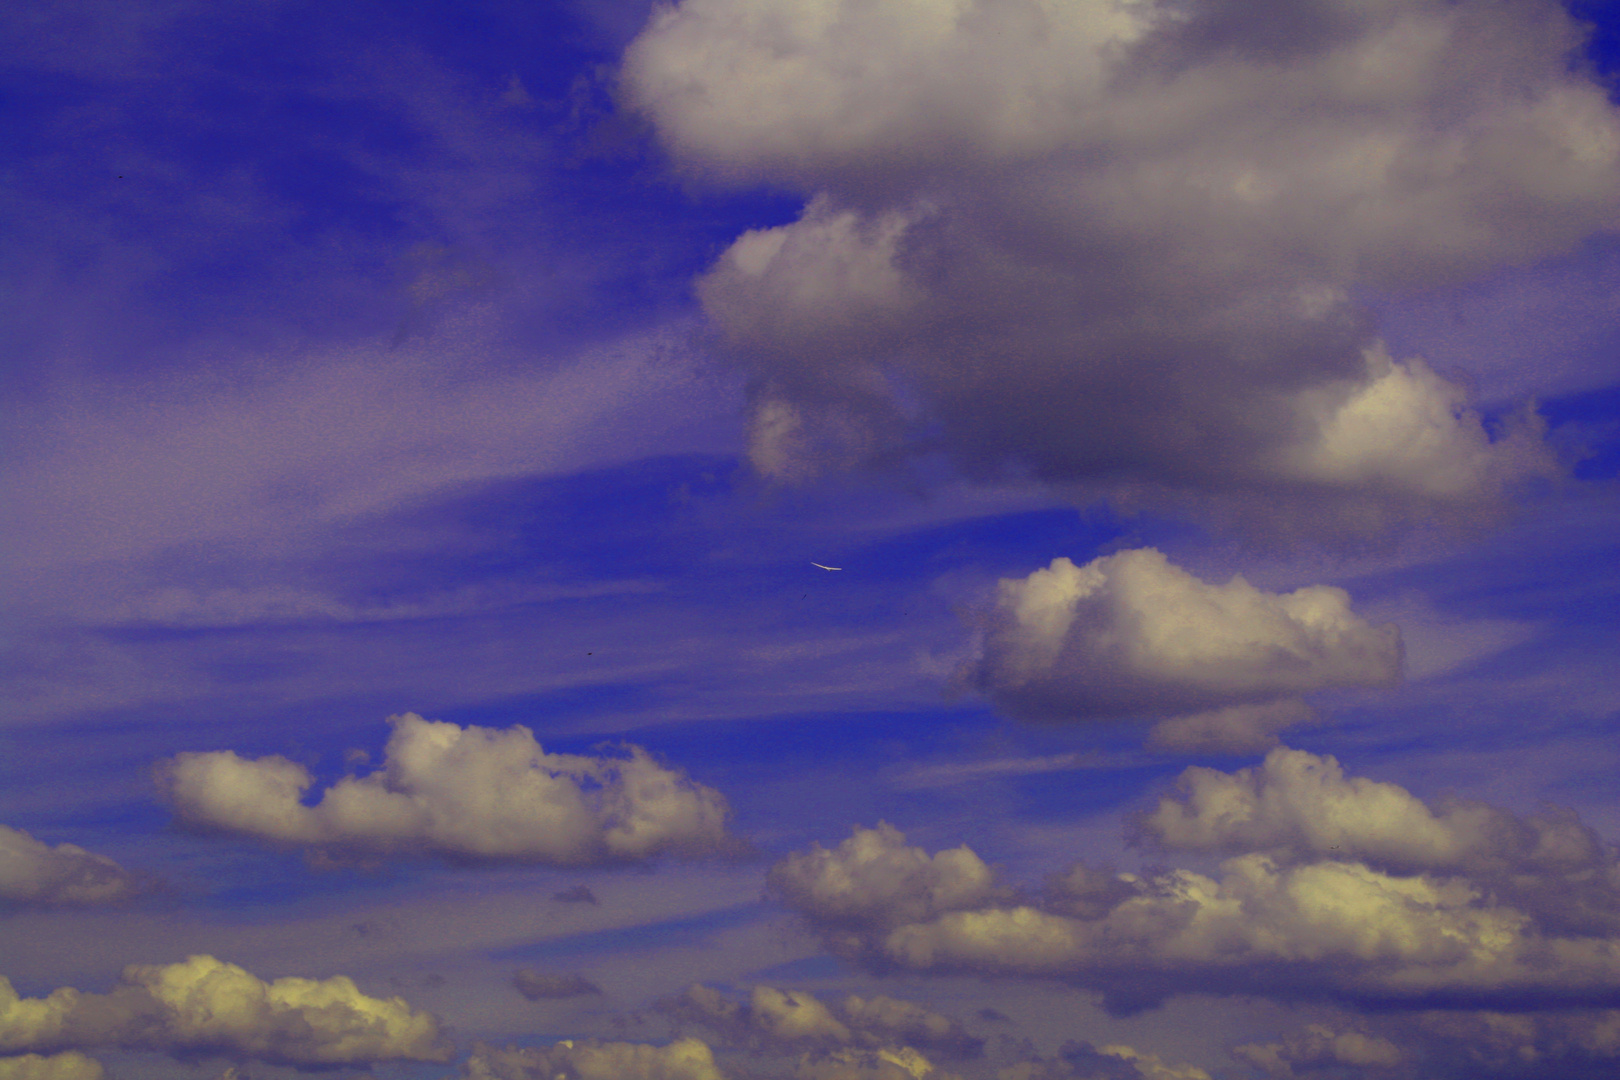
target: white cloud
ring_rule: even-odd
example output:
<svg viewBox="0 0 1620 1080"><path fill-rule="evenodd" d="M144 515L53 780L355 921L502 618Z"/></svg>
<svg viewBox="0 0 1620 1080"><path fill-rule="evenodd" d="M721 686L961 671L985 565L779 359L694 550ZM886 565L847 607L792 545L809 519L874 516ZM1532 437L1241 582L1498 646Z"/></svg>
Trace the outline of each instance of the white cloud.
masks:
<svg viewBox="0 0 1620 1080"><path fill-rule="evenodd" d="M1230 855L1214 873L1171 868L1145 875L1112 874L1080 865L1048 880L1039 899L1020 894L998 881L967 847L931 856L891 828L859 830L835 850L813 849L784 858L767 877L774 894L805 917L831 951L875 968L1056 979L1101 990L1112 1008L1128 1009L1193 992L1346 999L1408 1009L1448 998L1525 1007L1606 999L1620 990L1620 887L1613 851L1570 816L1524 819L1479 804L1459 804L1436 813L1399 787L1344 777L1332 760L1278 748L1261 767L1231 775L1194 768L1183 774L1184 799L1165 799L1138 827L1164 848Z"/></svg>
<svg viewBox="0 0 1620 1080"><path fill-rule="evenodd" d="M451 1052L433 1015L415 1011L401 998L380 999L366 996L344 975L321 980L286 976L266 983L240 967L202 954L172 965L131 965L111 992L102 996L62 987L44 998L19 998L9 981L0 976L0 1053L44 1052L101 1046L179 1054L217 1053L294 1066L360 1065L391 1060L446 1062Z"/></svg>
<svg viewBox="0 0 1620 1080"><path fill-rule="evenodd" d="M1245 705L1267 705L1267 710L1242 716L1193 718L1167 729L1164 740L1189 739L1204 728L1271 732L1305 717L1295 706L1271 704L1277 699L1324 688L1392 684L1401 676L1400 632L1392 625L1374 627L1351 611L1348 594L1334 587L1313 586L1282 594L1264 592L1236 576L1224 585L1207 584L1176 567L1155 549L1136 549L1102 557L1080 567L1063 557L1021 579L1004 579L979 654L959 675L1013 714L1052 719Z"/></svg>
<svg viewBox="0 0 1620 1080"><path fill-rule="evenodd" d="M679 1039L663 1047L635 1043L563 1040L548 1047L498 1049L480 1045L461 1068L463 1080L555 1080L556 1076L574 1080L724 1080L708 1046L697 1039Z"/></svg>
<svg viewBox="0 0 1620 1080"><path fill-rule="evenodd" d="M26 832L0 825L0 900L23 903L53 905L85 905L115 902L129 898L140 891L142 885L135 876L112 860L66 842L52 847L37 840Z"/></svg>
<svg viewBox="0 0 1620 1080"><path fill-rule="evenodd" d="M640 859L666 852L712 854L734 849L737 842L726 832L727 803L719 793L655 762L641 747L627 746L623 755L598 757L545 753L527 728L493 729L429 721L412 713L390 718L393 727L382 766L368 775L347 777L331 785L313 807L300 802L314 779L306 768L279 756L247 760L230 751L182 754L160 764L159 778L179 820L190 826L239 833L270 841L373 853L430 852L457 857L571 864Z"/></svg>
<svg viewBox="0 0 1620 1080"><path fill-rule="evenodd" d="M661 1004L660 1010L679 1022L697 1023L715 1034L726 1044L780 1052L853 1046L871 1049L918 1048L953 1058L974 1057L982 1050L983 1041L969 1035L961 1023L916 1003L878 994L869 998L851 994L831 1005L806 992L762 986L753 987L746 1003L736 1002L711 987L692 985L678 998Z"/></svg>
<svg viewBox="0 0 1620 1080"><path fill-rule="evenodd" d="M1620 932L1620 861L1614 848L1571 814L1553 811L1523 818L1483 803L1454 800L1436 810L1398 785L1345 775L1336 759L1278 747L1260 765L1229 773L1194 766L1179 778L1180 797L1166 797L1139 822L1141 838L1169 850L1225 853L1260 852L1287 864L1323 859L1354 860L1399 873L1461 873L1553 925L1588 933Z"/></svg>
<svg viewBox="0 0 1620 1080"><path fill-rule="evenodd" d="M727 183L787 186L810 197L800 222L744 234L699 284L705 307L754 381L754 463L784 480L882 457L909 440L944 446L973 474L1021 470L1050 481L1115 483L1134 496L1219 497L1246 525L1328 537L1368 536L1409 521L1487 513L1516 481L1550 468L1532 430L1493 440L1458 388L1415 359L1391 360L1350 298L1358 292L1440 284L1567 251L1620 217L1620 122L1603 91L1564 62L1580 35L1560 4L1421 1L1253 6L1229 0L1055 4L1038 0L785 4L768 0L691 0L659 11L624 56L623 87L686 170Z"/></svg>
<svg viewBox="0 0 1620 1080"><path fill-rule="evenodd" d="M105 1072L101 1064L97 1061L77 1052L70 1051L47 1056L32 1054L0 1058L0 1080L103 1080Z"/></svg>
<svg viewBox="0 0 1620 1080"><path fill-rule="evenodd" d="M1097 1048L1088 1043L1070 1042L1061 1048L1059 1057L1054 1059L1036 1059L998 1070L996 1080L1210 1080L1209 1074L1196 1066L1168 1064L1158 1055L1139 1051L1127 1045L1113 1044Z"/></svg>

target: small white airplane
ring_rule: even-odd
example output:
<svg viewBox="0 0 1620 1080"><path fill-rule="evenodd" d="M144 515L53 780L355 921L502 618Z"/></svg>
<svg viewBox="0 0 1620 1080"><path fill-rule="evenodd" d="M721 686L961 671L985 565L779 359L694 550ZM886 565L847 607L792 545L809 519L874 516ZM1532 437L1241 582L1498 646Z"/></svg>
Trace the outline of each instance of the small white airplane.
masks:
<svg viewBox="0 0 1620 1080"><path fill-rule="evenodd" d="M812 561L812 565L825 570L833 571L842 570L843 568L832 567L823 565Z"/></svg>

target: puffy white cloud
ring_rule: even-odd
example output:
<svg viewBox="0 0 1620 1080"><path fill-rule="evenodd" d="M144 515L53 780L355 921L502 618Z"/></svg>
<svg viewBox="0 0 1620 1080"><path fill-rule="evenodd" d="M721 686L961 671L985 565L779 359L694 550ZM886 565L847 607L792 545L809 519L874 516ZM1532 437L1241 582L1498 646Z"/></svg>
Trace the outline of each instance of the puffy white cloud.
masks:
<svg viewBox="0 0 1620 1080"><path fill-rule="evenodd" d="M46 1056L29 1054L12 1057L0 1058L0 1080L103 1080L105 1072L100 1062L73 1051Z"/></svg>
<svg viewBox="0 0 1620 1080"><path fill-rule="evenodd" d="M359 1065L394 1060L446 1062L451 1052L432 1014L414 1011L403 999L367 997L345 976L320 980L292 976L265 982L240 967L201 954L172 965L131 965L111 992L102 996L62 987L44 998L19 998L9 981L0 976L0 1053L44 1052L101 1046L160 1051L178 1055L215 1053L293 1066Z"/></svg>
<svg viewBox="0 0 1620 1080"><path fill-rule="evenodd" d="M1406 1057L1398 1046L1386 1038L1353 1030L1336 1031L1323 1025L1315 1024L1278 1042L1245 1044L1232 1049L1234 1057L1259 1068L1272 1077L1294 1077L1297 1070L1304 1071L1341 1066L1365 1070L1365 1075L1374 1075L1402 1064Z"/></svg>
<svg viewBox="0 0 1620 1080"><path fill-rule="evenodd" d="M696 1023L715 1033L723 1043L779 1052L830 1049L849 1046L873 1049L918 1048L953 1058L974 1057L982 1051L983 1041L968 1034L961 1023L913 1002L878 995L868 998L852 994L831 1005L806 992L754 986L746 1003L736 1002L711 987L692 985L682 996L662 1004L659 1009L679 1022Z"/></svg>
<svg viewBox="0 0 1620 1080"><path fill-rule="evenodd" d="M769 888L791 906L815 919L820 925L864 932L931 918L943 912L969 908L995 900L1000 894L990 868L966 845L932 855L906 844L904 835L885 822L873 829L855 826L850 837L830 851L814 843L809 851L791 854L773 866L767 876Z"/></svg>
<svg viewBox="0 0 1620 1080"><path fill-rule="evenodd" d="M142 883L137 877L109 858L89 852L73 844L46 845L24 831L0 825L0 900L24 903L54 905L84 905L116 902L141 892Z"/></svg>
<svg viewBox="0 0 1620 1080"><path fill-rule="evenodd" d="M1391 684L1400 678L1402 645L1395 625L1373 626L1355 614L1343 589L1316 585L1280 595L1254 588L1239 575L1223 585L1206 584L1172 564L1156 549L1135 549L1101 557L1080 567L1063 557L1021 579L1003 579L978 654L958 675L1013 714L1050 719L1248 705L1262 708L1245 712L1194 716L1169 724L1155 736L1164 744L1253 742L1306 715L1299 706L1276 700L1323 688Z"/></svg>
<svg viewBox="0 0 1620 1080"><path fill-rule="evenodd" d="M1602 89L1565 62L1581 33L1559 3L1416 0L1259 5L1233 0L1060 4L1047 1L688 0L659 11L624 56L623 87L685 169L728 183L785 185L811 197L799 222L744 234L699 284L704 306L754 380L753 460L764 473L791 479L887 454L912 440L949 449L970 472L1023 471L1051 481L1120 483L1136 495L1216 493L1249 524L1329 536L1370 535L1410 519L1484 513L1517 481L1550 469L1532 428L1492 438L1457 387L1417 360L1391 360L1350 298L1359 290L1435 284L1558 253L1620 220L1620 121Z"/></svg>
<svg viewBox="0 0 1620 1080"><path fill-rule="evenodd" d="M1438 815L1398 787L1345 780L1330 760L1277 749L1260 769L1229 775L1189 769L1182 783L1198 796L1164 801L1139 827L1167 848L1229 854L1216 873L1171 868L1140 877L1078 866L1048 880L1039 899L1004 887L966 847L931 857L891 828L857 831L837 849L791 854L768 875L774 893L806 918L832 951L876 968L1058 979L1101 990L1112 1008L1128 1009L1193 992L1336 998L1411 1009L1446 1000L1519 1008L1605 1000L1620 991L1620 880L1613 872L1613 852L1584 847L1595 838L1577 822L1557 817L1539 827L1495 809L1466 805ZM1325 798L1317 790L1319 773L1328 773Z"/></svg>
<svg viewBox="0 0 1620 1080"><path fill-rule="evenodd" d="M374 853L431 852L454 857L574 864L646 858L664 852L710 854L733 849L737 842L726 832L727 803L719 793L657 763L644 749L630 745L620 757L545 753L527 728L494 729L429 721L410 713L394 717L383 766L367 775L347 777L331 785L313 807L300 801L314 780L307 768L279 756L245 760L233 752L183 753L159 765L159 780L180 821L194 827L239 833L270 841Z"/></svg>
<svg viewBox="0 0 1620 1080"><path fill-rule="evenodd" d="M724 1080L708 1046L698 1039L679 1039L663 1047L636 1043L563 1040L549 1047L533 1048L508 1047L503 1050L480 1045L464 1064L460 1075L466 1080L661 1080Z"/></svg>
<svg viewBox="0 0 1620 1080"><path fill-rule="evenodd" d="M600 988L579 973L547 973L524 969L515 973L512 980L514 987L526 998L531 1001L554 999L600 994Z"/></svg>
<svg viewBox="0 0 1620 1080"><path fill-rule="evenodd" d="M1399 873L1461 873L1552 926L1585 933L1620 932L1620 861L1614 848L1572 815L1555 811L1523 818L1482 803L1453 800L1436 810L1398 785L1345 775L1336 759L1278 747L1259 765L1230 773L1191 767L1179 778L1179 796L1167 796L1139 822L1140 838L1169 850L1227 853L1260 852L1288 864L1321 859L1354 860Z"/></svg>

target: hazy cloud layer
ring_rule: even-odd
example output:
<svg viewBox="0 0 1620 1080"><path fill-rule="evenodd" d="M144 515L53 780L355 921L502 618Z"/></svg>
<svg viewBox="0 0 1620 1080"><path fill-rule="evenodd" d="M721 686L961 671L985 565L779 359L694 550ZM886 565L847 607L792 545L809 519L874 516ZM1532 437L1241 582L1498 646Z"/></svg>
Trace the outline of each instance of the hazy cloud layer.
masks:
<svg viewBox="0 0 1620 1080"><path fill-rule="evenodd" d="M71 1051L47 1056L32 1054L0 1058L0 1080L103 1080L105 1071L99 1062L76 1052Z"/></svg>
<svg viewBox="0 0 1620 1080"><path fill-rule="evenodd" d="M500 1049L480 1045L462 1066L462 1080L555 1080L558 1076L571 1080L724 1080L708 1046L697 1039L681 1039L662 1047L638 1043L564 1040L547 1047L527 1048L509 1047Z"/></svg>
<svg viewBox="0 0 1620 1080"><path fill-rule="evenodd" d="M415 1011L401 998L378 999L362 994L351 979L340 975L323 980L289 977L266 982L235 965L200 954L170 966L130 965L113 991L102 996L62 987L44 998L19 998L8 980L0 977L0 1053L42 1052L98 1047L159 1051L177 1055L218 1054L294 1066L360 1065L397 1060L444 1062L452 1055L433 1015Z"/></svg>
<svg viewBox="0 0 1620 1080"><path fill-rule="evenodd" d="M73 844L46 845L24 831L0 825L0 901L48 905L86 905L114 902L129 898L141 890L142 884L138 878L109 858L91 853Z"/></svg>
<svg viewBox="0 0 1620 1080"><path fill-rule="evenodd" d="M1154 741L1173 749L1262 749L1274 743L1275 732L1311 716L1294 695L1334 687L1391 685L1401 677L1401 641L1395 625L1374 626L1354 613L1344 590L1315 585L1281 595L1257 589L1238 576L1223 585L1207 584L1170 563L1159 551L1148 548L1123 551L1080 566L1063 557L1021 579L1003 579L976 656L956 676L1014 715L1050 720L1200 710L1155 729Z"/></svg>
<svg viewBox="0 0 1620 1080"><path fill-rule="evenodd" d="M181 823L278 842L374 853L430 852L455 857L565 864L581 864L640 859L666 852L700 855L733 850L737 842L726 832L727 803L719 793L657 763L640 747L627 746L623 755L598 757L545 753L526 727L495 729L429 721L412 713L390 718L393 728L380 769L363 776L349 776L331 785L313 807L300 801L314 779L305 767L279 756L245 760L231 751L181 754L159 766L159 780Z"/></svg>
<svg viewBox="0 0 1620 1080"><path fill-rule="evenodd" d="M762 0L690 0L657 13L623 58L624 91L688 171L727 184L784 186L811 197L799 222L742 234L699 284L704 307L754 381L752 458L763 473L788 479L881 458L903 444L944 447L971 472L1022 470L1055 482L1106 481L1138 494L1161 489L1242 508L1244 524L1326 536L1367 535L1408 519L1482 512L1517 480L1549 469L1532 427L1488 433L1461 390L1416 359L1391 359L1350 298L1356 289L1436 284L1569 250L1589 233L1614 226L1620 202L1620 122L1601 89L1565 63L1580 34L1559 4L1316 1L1284 6L1218 1L1112 4L836 2L798 10Z"/></svg>
<svg viewBox="0 0 1620 1080"><path fill-rule="evenodd" d="M1140 828L1169 847L1231 854L1214 874L1171 868L1145 876L1107 873L1080 865L1048 880L1039 898L1012 894L967 847L930 856L890 827L857 830L838 847L791 854L769 872L770 889L821 933L829 950L880 968L1055 978L1102 990L1114 1008L1127 1008L1190 992L1326 997L1410 1007L1441 1001L1531 1004L1602 1002L1620 990L1620 933L1613 851L1582 847L1593 835L1573 819L1538 826L1491 808L1464 807L1437 815L1398 786L1345 782L1332 760L1277 749L1263 769L1234 775L1189 769L1183 788L1228 796L1166 800ZM1241 793L1291 769L1312 778L1278 785L1262 811L1246 811Z"/></svg>

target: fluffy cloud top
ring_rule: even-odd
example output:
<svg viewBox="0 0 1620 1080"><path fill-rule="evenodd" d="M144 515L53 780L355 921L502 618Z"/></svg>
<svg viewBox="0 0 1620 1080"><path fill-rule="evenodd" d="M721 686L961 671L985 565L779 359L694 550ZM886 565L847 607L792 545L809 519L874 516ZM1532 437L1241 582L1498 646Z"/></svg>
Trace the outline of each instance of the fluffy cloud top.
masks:
<svg viewBox="0 0 1620 1080"><path fill-rule="evenodd" d="M1048 719L1262 705L1263 712L1188 720L1191 732L1167 731L1164 740L1238 738L1252 728L1263 734L1305 715L1298 704L1274 705L1275 699L1330 687L1389 685L1401 677L1401 642L1395 625L1373 626L1352 612L1346 592L1318 585L1283 594L1264 592L1237 576L1224 585L1206 584L1175 566L1155 549L1137 549L1099 558L1081 567L1063 557L1021 579L1004 579L978 657L959 676L1013 714Z"/></svg>
<svg viewBox="0 0 1620 1080"><path fill-rule="evenodd" d="M431 852L453 857L572 864L641 859L665 852L699 855L729 850L737 844L725 829L729 809L721 794L655 762L641 747L627 746L624 755L599 757L545 753L527 728L494 729L428 721L412 713L390 718L393 728L382 767L368 775L347 777L331 785L313 807L300 801L314 780L307 768L279 756L247 760L230 751L181 754L159 766L159 780L181 823L273 841L376 853Z"/></svg>
<svg viewBox="0 0 1620 1080"><path fill-rule="evenodd" d="M401 998L377 999L361 993L352 980L339 975L325 980L286 977L267 982L234 965L200 954L167 966L135 965L126 968L118 985L108 995L86 994L72 988L60 988L44 998L19 998L9 981L0 976L0 1053L46 1052L101 1046L177 1054L221 1054L292 1066L339 1066L398 1060L443 1062L451 1052L433 1015L415 1011Z"/></svg>
<svg viewBox="0 0 1620 1080"><path fill-rule="evenodd" d="M1060 4L1039 0L786 4L770 0L687 0L658 12L624 56L624 91L687 170L731 183L785 185L810 197L799 222L742 234L700 283L702 303L755 383L752 457L761 471L792 480L825 468L886 459L898 446L943 445L972 473L1021 470L1058 483L1100 482L1243 508L1247 522L1326 536L1369 535L1412 518L1484 512L1515 482L1550 468L1531 425L1489 432L1455 386L1415 359L1391 359L1349 297L1358 290L1435 284L1555 254L1620 221L1620 120L1602 90L1566 61L1581 31L1554 0L1505 5L1479 0L1313 0L1280 6L1218 0Z"/></svg>
<svg viewBox="0 0 1620 1080"><path fill-rule="evenodd" d="M139 880L112 860L67 843L51 847L37 840L26 832L0 825L0 900L34 904L61 905L82 905L114 902L129 898L141 890Z"/></svg>
<svg viewBox="0 0 1620 1080"><path fill-rule="evenodd" d="M478 1047L461 1069L462 1080L724 1080L707 1045L696 1039L680 1039L662 1047L633 1043L565 1040L544 1048L504 1048Z"/></svg>
<svg viewBox="0 0 1620 1080"><path fill-rule="evenodd" d="M1081 866L1049 879L1039 899L1020 897L998 884L979 858L966 848L930 857L891 828L861 830L832 851L817 848L787 857L769 875L771 889L819 930L831 951L878 967L1054 978L1101 989L1117 1009L1152 1003L1172 993L1200 992L1332 997L1410 1007L1441 1000L1496 1002L1596 1001L1620 992L1620 928L1614 918L1620 887L1608 849L1581 852L1591 833L1571 821L1538 828L1499 811L1466 807L1437 814L1399 788L1344 780L1332 762L1279 749L1262 769L1229 776L1190 769L1183 786L1228 794L1227 799L1166 800L1142 827L1168 846L1232 854L1213 875L1175 868L1148 875L1111 874ZM1294 783L1308 794L1259 800L1262 809L1246 811L1241 794L1296 772L1312 778Z"/></svg>
<svg viewBox="0 0 1620 1080"><path fill-rule="evenodd" d="M983 1040L968 1035L961 1023L915 1003L880 995L868 998L852 994L831 1005L806 992L754 986L746 1003L736 1002L710 987L694 985L678 998L660 1007L675 1020L700 1024L729 1044L768 1050L827 1049L846 1046L874 1049L912 1047L954 1058L974 1057L982 1050Z"/></svg>
<svg viewBox="0 0 1620 1080"><path fill-rule="evenodd" d="M29 1054L14 1057L0 1058L0 1080L102 1080L106 1073L100 1063L79 1053L71 1051L48 1056Z"/></svg>

